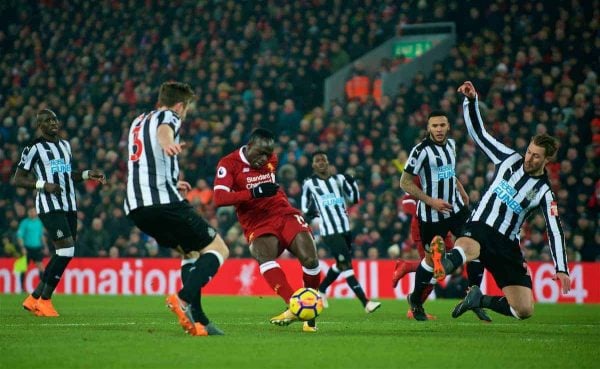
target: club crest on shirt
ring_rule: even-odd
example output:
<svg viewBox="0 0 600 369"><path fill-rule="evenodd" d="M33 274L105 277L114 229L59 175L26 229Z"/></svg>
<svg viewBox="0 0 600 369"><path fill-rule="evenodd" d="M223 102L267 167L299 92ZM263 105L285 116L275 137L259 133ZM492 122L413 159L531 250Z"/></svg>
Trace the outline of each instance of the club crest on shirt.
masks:
<svg viewBox="0 0 600 369"><path fill-rule="evenodd" d="M274 167L272 163L268 163L267 166L268 170L272 172L274 171Z"/></svg>
<svg viewBox="0 0 600 369"><path fill-rule="evenodd" d="M538 190L536 189L530 189L526 194L526 196L525 196L528 201L532 201L536 196L538 192Z"/></svg>
<svg viewBox="0 0 600 369"><path fill-rule="evenodd" d="M65 235L64 234L59 228L56 233L57 238L61 238Z"/></svg>

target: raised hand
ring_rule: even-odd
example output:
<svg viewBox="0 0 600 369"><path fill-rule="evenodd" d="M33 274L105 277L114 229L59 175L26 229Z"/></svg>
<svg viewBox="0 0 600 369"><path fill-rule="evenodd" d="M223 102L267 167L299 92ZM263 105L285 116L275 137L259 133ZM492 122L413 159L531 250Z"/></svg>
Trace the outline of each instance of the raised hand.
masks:
<svg viewBox="0 0 600 369"><path fill-rule="evenodd" d="M456 90L469 98L474 98L477 94L477 92L475 88L472 83L473 82L467 81L466 81Z"/></svg>

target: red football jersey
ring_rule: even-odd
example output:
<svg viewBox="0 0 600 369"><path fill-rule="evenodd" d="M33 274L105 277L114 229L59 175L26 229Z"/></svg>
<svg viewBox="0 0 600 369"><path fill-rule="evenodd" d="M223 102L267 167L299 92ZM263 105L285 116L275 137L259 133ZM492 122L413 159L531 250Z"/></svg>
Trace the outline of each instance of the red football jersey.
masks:
<svg viewBox="0 0 600 369"><path fill-rule="evenodd" d="M244 155L243 147L222 158L218 163L217 172L214 183L215 197L218 190L224 190L228 192L239 192L246 191L260 184L269 182L276 183L275 174L278 162L276 155L272 154L266 164L260 169L253 169ZM235 206L238 219L246 235L257 227L287 214L301 214L300 211L291 206L284 191L280 188L275 196L263 198L251 198L239 201L233 204Z"/></svg>

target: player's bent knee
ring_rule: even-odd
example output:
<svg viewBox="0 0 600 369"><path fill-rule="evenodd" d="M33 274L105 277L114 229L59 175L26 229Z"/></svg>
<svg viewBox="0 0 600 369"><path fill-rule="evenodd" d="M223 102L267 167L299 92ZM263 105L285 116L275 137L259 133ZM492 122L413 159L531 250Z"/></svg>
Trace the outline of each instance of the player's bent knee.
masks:
<svg viewBox="0 0 600 369"><path fill-rule="evenodd" d="M210 251L213 251L219 253L223 259L224 260L228 258L229 256L229 249L227 245L222 238L218 235L217 235L213 241L207 246L204 248L203 253Z"/></svg>
<svg viewBox="0 0 600 369"><path fill-rule="evenodd" d="M66 257L74 257L75 252L75 248L74 246L70 246L72 247L62 248L56 249L55 253L57 254L55 255Z"/></svg>
<svg viewBox="0 0 600 369"><path fill-rule="evenodd" d="M316 257L310 256L306 256L302 258L301 262L302 266L306 267L307 268L316 268L319 264L318 258Z"/></svg>
<svg viewBox="0 0 600 369"><path fill-rule="evenodd" d="M520 304L522 305L511 306L511 311L515 317L521 320L523 320L529 318L533 315L534 309L532 303L531 305L527 304Z"/></svg>

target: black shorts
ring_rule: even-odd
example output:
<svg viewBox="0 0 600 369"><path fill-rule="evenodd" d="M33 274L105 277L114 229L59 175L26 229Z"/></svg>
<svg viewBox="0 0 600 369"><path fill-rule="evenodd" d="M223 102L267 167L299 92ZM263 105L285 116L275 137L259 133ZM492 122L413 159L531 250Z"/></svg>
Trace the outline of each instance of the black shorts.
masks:
<svg viewBox="0 0 600 369"><path fill-rule="evenodd" d="M349 262L351 267L351 241L352 237L350 233L346 231L346 233L323 236L322 239L324 243L330 250L331 255L335 258L337 264Z"/></svg>
<svg viewBox="0 0 600 369"><path fill-rule="evenodd" d="M430 242L435 236L439 236L445 238L448 232L450 232L455 236L462 234L463 227L468 219L470 214L469 210L465 207L450 217L451 218L444 219L438 222L425 222L419 221L419 226L420 234L424 249L428 251Z"/></svg>
<svg viewBox="0 0 600 369"><path fill-rule="evenodd" d="M54 241L58 241L66 239L70 237L75 241L77 237L77 212L73 211L69 212L59 211L55 211L49 213L39 214L39 217L43 224L50 238Z"/></svg>
<svg viewBox="0 0 600 369"><path fill-rule="evenodd" d="M470 222L465 225L463 236L472 238L478 242L481 246L479 259L487 270L491 273L495 280L498 287L502 288L514 285L532 288L532 281L518 241L512 241L493 228L484 223L478 222Z"/></svg>
<svg viewBox="0 0 600 369"><path fill-rule="evenodd" d="M176 249L180 246L186 254L191 251L199 251L211 243L218 233L201 217L196 212L186 200L178 203L151 206L138 208L129 213L128 216L140 230L154 238L160 246Z"/></svg>
<svg viewBox="0 0 600 369"><path fill-rule="evenodd" d="M25 247L27 254L27 263L29 266L30 262L41 262L43 259L43 247L38 247L32 248L25 246Z"/></svg>

